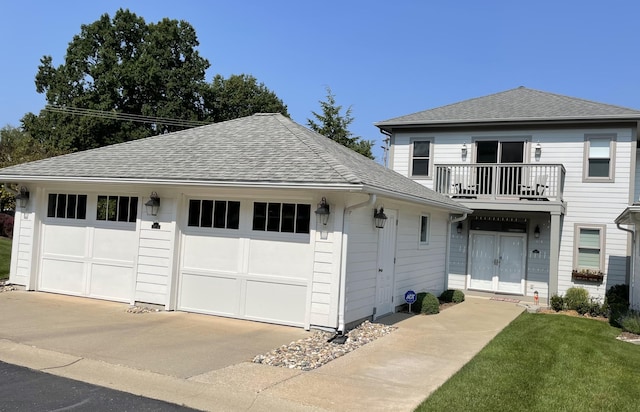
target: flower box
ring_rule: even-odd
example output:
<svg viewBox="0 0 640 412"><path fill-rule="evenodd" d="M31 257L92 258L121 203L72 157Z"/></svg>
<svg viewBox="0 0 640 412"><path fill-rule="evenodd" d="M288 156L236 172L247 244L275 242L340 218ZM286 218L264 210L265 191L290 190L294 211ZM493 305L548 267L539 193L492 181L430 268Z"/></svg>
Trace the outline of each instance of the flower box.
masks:
<svg viewBox="0 0 640 412"><path fill-rule="evenodd" d="M577 281L597 283L602 283L604 278L604 273L598 271L582 270L572 270L572 280Z"/></svg>

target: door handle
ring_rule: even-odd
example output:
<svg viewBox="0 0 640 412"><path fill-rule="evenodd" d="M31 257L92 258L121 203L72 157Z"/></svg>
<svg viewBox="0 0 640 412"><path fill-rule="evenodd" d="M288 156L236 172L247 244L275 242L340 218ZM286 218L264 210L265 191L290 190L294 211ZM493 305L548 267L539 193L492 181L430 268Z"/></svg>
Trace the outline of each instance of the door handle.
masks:
<svg viewBox="0 0 640 412"><path fill-rule="evenodd" d="M380 268L379 267L378 272L383 272L383 270L384 269Z"/></svg>
<svg viewBox="0 0 640 412"><path fill-rule="evenodd" d="M499 259L494 259L494 265L499 265Z"/></svg>

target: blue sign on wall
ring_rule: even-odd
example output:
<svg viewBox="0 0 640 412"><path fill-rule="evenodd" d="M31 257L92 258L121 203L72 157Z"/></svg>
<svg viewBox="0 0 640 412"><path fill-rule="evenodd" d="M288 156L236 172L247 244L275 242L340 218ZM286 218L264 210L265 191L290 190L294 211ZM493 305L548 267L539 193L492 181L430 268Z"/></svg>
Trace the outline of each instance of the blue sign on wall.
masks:
<svg viewBox="0 0 640 412"><path fill-rule="evenodd" d="M417 298L417 297L416 293L412 290L410 290L406 292L404 296L405 300L408 304L412 304L416 302Z"/></svg>

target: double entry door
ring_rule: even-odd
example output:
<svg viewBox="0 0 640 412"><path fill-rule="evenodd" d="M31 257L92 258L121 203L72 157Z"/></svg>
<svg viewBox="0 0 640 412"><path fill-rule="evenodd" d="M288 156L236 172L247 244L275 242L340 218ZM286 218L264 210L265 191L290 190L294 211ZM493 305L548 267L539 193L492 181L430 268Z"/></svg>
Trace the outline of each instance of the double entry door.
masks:
<svg viewBox="0 0 640 412"><path fill-rule="evenodd" d="M470 236L469 259L469 283L468 288L486 291L516 294L524 294L525 254L525 246L526 238L525 234L497 232L471 231Z"/></svg>

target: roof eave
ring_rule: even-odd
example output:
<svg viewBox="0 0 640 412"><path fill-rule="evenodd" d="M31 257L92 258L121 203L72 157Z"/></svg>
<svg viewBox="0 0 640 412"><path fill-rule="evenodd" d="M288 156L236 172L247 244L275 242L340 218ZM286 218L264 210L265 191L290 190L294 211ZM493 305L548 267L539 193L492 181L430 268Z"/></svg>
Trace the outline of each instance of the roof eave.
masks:
<svg viewBox="0 0 640 412"><path fill-rule="evenodd" d="M464 213L472 213L473 210L461 204L454 205L448 202L433 200L407 194L400 193L371 186L365 186L364 191L366 193L374 194L387 197L410 202L412 203L416 203L439 208L455 212Z"/></svg>

